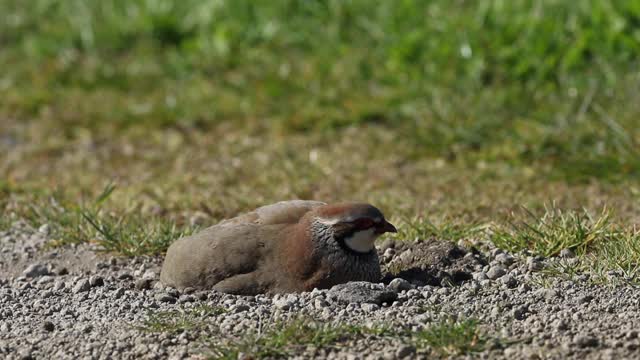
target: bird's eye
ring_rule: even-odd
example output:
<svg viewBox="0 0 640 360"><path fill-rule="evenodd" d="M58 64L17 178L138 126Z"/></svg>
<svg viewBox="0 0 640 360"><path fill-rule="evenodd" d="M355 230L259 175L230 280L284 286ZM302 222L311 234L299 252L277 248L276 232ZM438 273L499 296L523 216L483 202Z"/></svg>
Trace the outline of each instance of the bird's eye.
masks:
<svg viewBox="0 0 640 360"><path fill-rule="evenodd" d="M374 223L372 219L366 218L361 218L354 221L354 224L357 229L366 229L370 228L374 226Z"/></svg>

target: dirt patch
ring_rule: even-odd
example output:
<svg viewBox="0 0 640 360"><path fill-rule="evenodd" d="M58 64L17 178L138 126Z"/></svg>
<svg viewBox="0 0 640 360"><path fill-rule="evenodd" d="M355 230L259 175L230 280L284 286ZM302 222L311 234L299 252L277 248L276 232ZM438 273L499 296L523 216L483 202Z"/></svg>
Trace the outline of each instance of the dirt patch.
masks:
<svg viewBox="0 0 640 360"><path fill-rule="evenodd" d="M385 242L380 249L383 254L381 260L383 271L383 281L387 283L395 278L402 278L417 286L431 285L436 286L448 286L470 280L473 272L488 264L487 260L481 253L474 249L465 249L450 242L433 239L428 239L415 242Z"/></svg>
<svg viewBox="0 0 640 360"><path fill-rule="evenodd" d="M45 226L38 230L32 229L25 223L20 222L13 228L0 236L0 279L8 279L20 276L31 266L40 265L47 270L44 274L85 274L93 271L100 262L108 261L111 257L101 252L90 244L69 245L62 247L49 247L50 240L48 236L48 230Z"/></svg>

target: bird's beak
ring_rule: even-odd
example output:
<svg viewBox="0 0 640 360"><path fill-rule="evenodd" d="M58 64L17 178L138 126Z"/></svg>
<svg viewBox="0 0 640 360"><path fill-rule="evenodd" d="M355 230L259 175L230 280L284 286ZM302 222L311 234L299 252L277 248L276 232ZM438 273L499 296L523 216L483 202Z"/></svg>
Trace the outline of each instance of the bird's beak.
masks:
<svg viewBox="0 0 640 360"><path fill-rule="evenodd" d="M394 225L393 225L385 220L381 225L376 226L376 231L374 231L378 234L389 233L387 232L393 233L397 233L397 230Z"/></svg>

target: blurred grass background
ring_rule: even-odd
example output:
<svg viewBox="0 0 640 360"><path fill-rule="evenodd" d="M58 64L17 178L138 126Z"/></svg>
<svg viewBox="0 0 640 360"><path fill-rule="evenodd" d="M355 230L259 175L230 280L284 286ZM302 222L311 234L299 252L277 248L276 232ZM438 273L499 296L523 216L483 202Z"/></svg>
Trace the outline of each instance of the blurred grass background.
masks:
<svg viewBox="0 0 640 360"><path fill-rule="evenodd" d="M254 1L191 1L149 0L133 2L124 0L90 1L35 0L29 2L6 0L0 6L3 74L0 83L2 94L2 117L36 121L47 120L73 137L76 128L181 126L207 128L225 122L295 131L312 132L371 122L382 123L406 135L419 155L456 156L515 162L552 161L560 175L567 178L637 176L640 163L637 131L640 39L640 3L633 1L478 1Z"/></svg>
<svg viewBox="0 0 640 360"><path fill-rule="evenodd" d="M595 208L609 203L631 218L637 218L640 168L640 1L563 1L559 0L469 1L280 0L276 1L220 0L29 0L0 1L0 173L0 196L5 211L38 218L44 215L23 205L40 199L46 203L57 188L56 198L79 204L114 180L124 189L109 203L114 212L151 207L153 216L173 216L181 211L205 213L209 222L265 202L297 197L327 200L354 198L372 201L406 216L426 210L433 214L482 219L521 203L541 208L543 202L554 201L561 206Z"/></svg>

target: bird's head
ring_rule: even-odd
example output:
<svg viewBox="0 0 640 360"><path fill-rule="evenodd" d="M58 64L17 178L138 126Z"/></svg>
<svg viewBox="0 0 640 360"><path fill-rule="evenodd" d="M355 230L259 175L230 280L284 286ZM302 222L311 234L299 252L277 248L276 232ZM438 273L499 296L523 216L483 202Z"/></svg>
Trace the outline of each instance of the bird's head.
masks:
<svg viewBox="0 0 640 360"><path fill-rule="evenodd" d="M316 222L322 225L339 245L348 251L360 254L367 254L374 251L374 242L381 235L388 232L397 232L396 228L385 219L381 211L372 205L364 203L343 203L339 204L325 205L314 209L314 215Z"/></svg>

